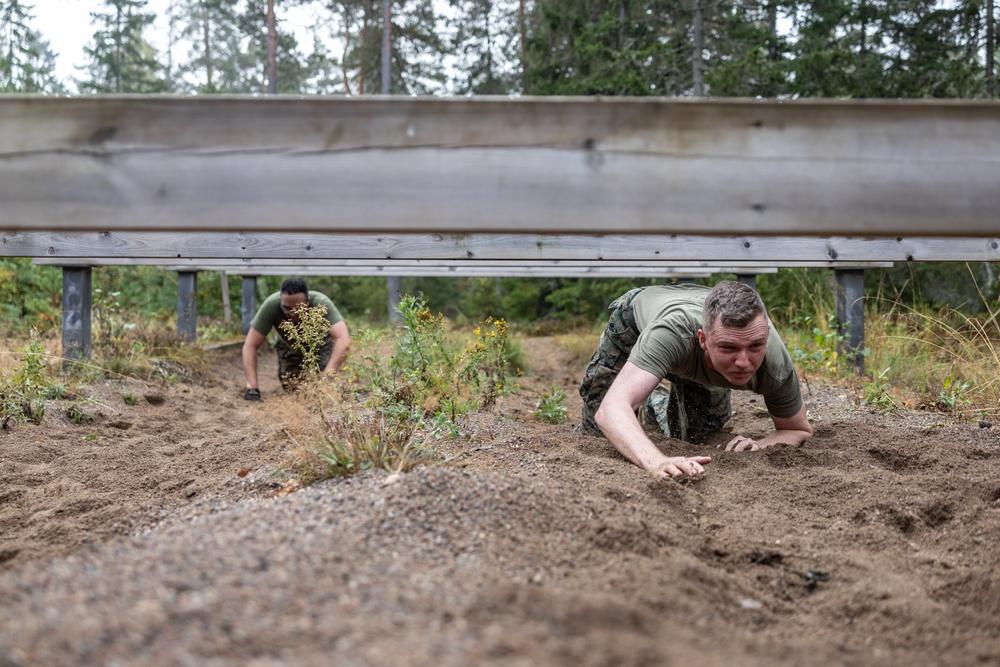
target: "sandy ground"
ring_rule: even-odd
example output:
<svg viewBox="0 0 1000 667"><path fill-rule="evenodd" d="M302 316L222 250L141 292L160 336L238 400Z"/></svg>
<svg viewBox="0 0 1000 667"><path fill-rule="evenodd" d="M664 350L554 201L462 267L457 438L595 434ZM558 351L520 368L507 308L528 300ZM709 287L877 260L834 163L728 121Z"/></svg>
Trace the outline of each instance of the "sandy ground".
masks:
<svg viewBox="0 0 1000 667"><path fill-rule="evenodd" d="M715 455L705 479L684 483L654 480L616 455L608 443L532 417L539 390L555 385L565 388L574 418L580 409L574 386L580 372L551 338L524 340L534 367L521 392L463 427L473 438L450 443L451 466L423 468L393 479L380 471L280 495L273 473L290 444L281 424L272 356L262 353L264 404L243 402L238 347L220 351L213 377L169 384L131 381L93 386L96 423L75 426L52 403L45 424L0 433L0 665L687 665L1000 665L1000 427L950 423L943 415L877 415L859 408L845 391L811 382L806 398L817 436L803 447L734 454L703 445L662 440L665 450ZM737 399L733 431L761 436L770 428L759 401L744 393ZM132 407L121 399L126 389L141 399Z"/></svg>

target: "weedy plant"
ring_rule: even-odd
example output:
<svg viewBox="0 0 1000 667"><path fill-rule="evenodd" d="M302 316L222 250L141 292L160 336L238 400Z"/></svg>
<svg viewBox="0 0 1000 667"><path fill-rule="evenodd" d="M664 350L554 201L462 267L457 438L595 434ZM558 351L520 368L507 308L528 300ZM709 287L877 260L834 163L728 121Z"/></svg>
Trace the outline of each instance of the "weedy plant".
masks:
<svg viewBox="0 0 1000 667"><path fill-rule="evenodd" d="M900 407L890 393L891 385L886 378L891 369L887 367L877 376L866 382L865 382L862 395L862 404L870 406L882 412L889 412L897 410Z"/></svg>
<svg viewBox="0 0 1000 667"><path fill-rule="evenodd" d="M9 429L12 424L27 421L41 423L45 413L45 400L50 397L56 397L60 391L66 391L62 385L55 385L51 380L45 360L46 354L44 347L35 330L31 330L28 344L19 350L20 362L9 376L0 378L0 428Z"/></svg>
<svg viewBox="0 0 1000 667"><path fill-rule="evenodd" d="M548 423L555 424L559 424L565 422L568 418L568 410L565 404L566 396L565 392L559 387L551 387L542 393L536 404L536 409L535 416L539 419Z"/></svg>
<svg viewBox="0 0 1000 667"><path fill-rule="evenodd" d="M330 328L329 322L326 318L327 308L322 305L312 307L305 303L301 303L292 311L298 318L297 322L290 319L283 321L278 325L291 346L303 356L303 367L306 371L310 379L315 379L319 372L319 357L326 335Z"/></svg>
<svg viewBox="0 0 1000 667"><path fill-rule="evenodd" d="M891 367L891 371L882 378L898 387L907 387L914 395L914 404L919 407L950 412L960 417L997 417L1000 412L1000 311L984 297L983 304L985 315L970 316L951 308L931 313L902 305L884 298L878 302L886 305L868 318L869 337L873 349L871 359L880 367Z"/></svg>
<svg viewBox="0 0 1000 667"><path fill-rule="evenodd" d="M283 470L305 484L375 468L401 472L421 464L444 461L442 456L433 449L434 440L461 436L460 418L471 411L493 405L498 397L517 391L517 370L512 367L508 354L509 330L505 321L489 318L473 331L474 338L463 343L458 336L449 333L443 315L431 313L422 298L406 294L400 300L401 325L386 331L361 331L354 338L354 352L333 383L325 382L321 376L299 388L308 397L320 424L320 433L300 441ZM288 341L305 356L303 346L313 339L306 335Z"/></svg>
<svg viewBox="0 0 1000 667"><path fill-rule="evenodd" d="M824 324L820 326L809 316L802 316L794 320L790 325L791 331L802 331L795 343L789 345L791 356L799 368L807 372L815 372L835 375L840 372L840 357L838 349L845 339L840 332L839 324L835 315L828 315Z"/></svg>

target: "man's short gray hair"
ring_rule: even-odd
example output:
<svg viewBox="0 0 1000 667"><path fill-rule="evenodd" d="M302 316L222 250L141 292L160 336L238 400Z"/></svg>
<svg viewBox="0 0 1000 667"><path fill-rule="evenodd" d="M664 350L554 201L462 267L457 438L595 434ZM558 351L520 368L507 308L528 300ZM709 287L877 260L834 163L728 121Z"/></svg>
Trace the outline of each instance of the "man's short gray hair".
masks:
<svg viewBox="0 0 1000 667"><path fill-rule="evenodd" d="M735 281L723 281L715 286L707 296L704 305L702 319L702 328L706 333L710 332L717 320L721 318L722 325L737 328L745 327L762 313L766 316L766 308L760 296L754 289L742 283Z"/></svg>

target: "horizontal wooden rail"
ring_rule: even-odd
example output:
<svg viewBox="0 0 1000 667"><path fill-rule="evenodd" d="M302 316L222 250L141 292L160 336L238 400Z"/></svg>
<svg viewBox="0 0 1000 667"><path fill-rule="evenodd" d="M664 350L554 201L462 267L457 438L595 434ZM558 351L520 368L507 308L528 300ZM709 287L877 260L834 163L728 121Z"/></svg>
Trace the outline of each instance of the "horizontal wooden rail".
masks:
<svg viewBox="0 0 1000 667"><path fill-rule="evenodd" d="M206 266L194 268L172 265L160 265L160 269L180 272L203 271L225 271L233 275L259 276L280 275L319 276L388 276L411 277L536 277L540 278L563 277L568 278L591 277L597 278L616 277L706 278L715 273L737 273L725 267L714 269L693 267L685 269L646 267L605 266L579 267L541 266L522 267L512 266L407 266L385 265L355 266L322 266L294 267L268 266L253 268L233 268ZM777 269L753 270L751 273L776 273Z"/></svg>
<svg viewBox="0 0 1000 667"><path fill-rule="evenodd" d="M957 101L695 100L614 98L198 97L47 97L0 95L0 230L126 230L403 233L648 234L863 236L995 236L1000 192L1000 105Z"/></svg>
<svg viewBox="0 0 1000 667"><path fill-rule="evenodd" d="M928 261L1000 261L1000 237L969 238L902 236L894 238L854 237L818 237L667 235L417 234L363 234L211 232L137 232L121 231L85 232L16 231L0 227L0 256L61 259L150 258L170 261L216 259L275 259L308 261L324 259L425 260L474 260L691 261L707 266L739 262L762 263L806 261L834 267L842 263Z"/></svg>
<svg viewBox="0 0 1000 667"><path fill-rule="evenodd" d="M431 268L484 269L488 268L513 269L526 268L569 269L606 268L649 269L659 271L688 271L694 269L705 269L715 272L739 273L764 271L780 268L829 268L831 263L787 260L779 262L762 262L740 261L724 264L701 261L613 260L470 260L436 259L427 260L411 259L266 259L194 259L172 260L168 266L161 258L125 258L69 259L35 258L32 262L38 265L59 266L95 266L110 265L127 266L150 265L181 271L228 271L234 273L249 273L258 270L279 268L287 273L306 268L322 269L329 267L378 267L388 269ZM892 262L853 262L837 264L841 268L882 268L894 266Z"/></svg>

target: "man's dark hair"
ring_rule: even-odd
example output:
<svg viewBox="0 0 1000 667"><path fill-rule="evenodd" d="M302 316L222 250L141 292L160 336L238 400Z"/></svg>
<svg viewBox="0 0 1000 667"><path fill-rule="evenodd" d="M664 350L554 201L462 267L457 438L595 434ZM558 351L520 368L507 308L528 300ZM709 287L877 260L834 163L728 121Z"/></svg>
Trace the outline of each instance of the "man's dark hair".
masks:
<svg viewBox="0 0 1000 667"><path fill-rule="evenodd" d="M718 319L723 326L739 328L745 327L762 313L766 316L766 310L762 299L754 289L742 283L735 281L723 281L716 285L709 293L705 301L702 319L702 328L706 333L710 332Z"/></svg>
<svg viewBox="0 0 1000 667"><path fill-rule="evenodd" d="M283 281L280 291L283 294L291 295L303 293L308 299L308 288L303 278L293 277Z"/></svg>

